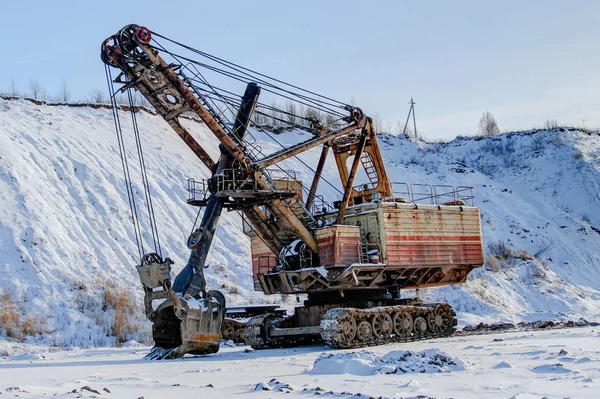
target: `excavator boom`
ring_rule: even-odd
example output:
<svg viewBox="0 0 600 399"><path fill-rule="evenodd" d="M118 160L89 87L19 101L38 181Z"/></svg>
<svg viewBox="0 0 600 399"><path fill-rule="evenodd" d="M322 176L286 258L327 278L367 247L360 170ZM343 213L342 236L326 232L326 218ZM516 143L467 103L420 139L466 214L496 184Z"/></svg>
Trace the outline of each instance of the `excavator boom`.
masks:
<svg viewBox="0 0 600 399"><path fill-rule="evenodd" d="M233 203L234 207L242 211L256 233L272 251L279 253L290 243L289 234L297 236L316 254L318 247L312 226L302 217L309 213L299 201L293 209L283 200L295 195L294 191L278 189L277 182L271 180L265 168L285 158L351 132L365 125L365 118L359 110L351 109L348 126L337 130L321 129L321 135L275 157L260 162L245 147L245 138L260 92L259 86L252 82L248 84L232 126L226 124L211 105L208 97L198 92L191 81L178 65L168 64L151 44L152 34L147 28L135 25L128 25L102 43L101 58L108 67L118 68L121 72L114 81L123 85L122 89L134 89L140 92L197 156L212 172L211 185L233 174L244 182L243 187L236 187L239 199ZM225 306L224 296L217 291L207 292L204 271L205 263L222 210L229 198L212 191L206 200L203 217L199 227L192 232L187 243L191 253L187 264L172 283L165 262L155 255L142 260L138 268L146 294L146 312L153 325L153 337L158 350L154 351L156 357L172 357L190 353L210 353L218 350L218 336ZM185 114L196 114L220 142L220 158L215 162L179 120ZM156 310L151 305L156 299L167 299ZM189 307L191 299L202 302L200 308ZM213 308L219 316L208 320ZM275 217L282 220L277 224L270 223ZM257 205L252 205L253 198L258 198ZM210 308L210 313L198 311ZM162 278L146 278L155 275Z"/></svg>

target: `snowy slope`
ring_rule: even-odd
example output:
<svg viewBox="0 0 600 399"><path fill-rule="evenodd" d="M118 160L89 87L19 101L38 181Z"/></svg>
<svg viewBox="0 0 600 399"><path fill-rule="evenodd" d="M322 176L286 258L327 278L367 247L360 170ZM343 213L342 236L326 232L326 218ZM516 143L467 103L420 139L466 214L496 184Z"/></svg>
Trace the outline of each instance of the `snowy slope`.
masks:
<svg viewBox="0 0 600 399"><path fill-rule="evenodd" d="M43 319L43 342L65 345L104 345L113 343L114 309L107 305L106 287L128 290L138 302L142 297L135 270L135 244L111 110L38 105L22 100L0 102L0 291L9 292L22 319L36 315ZM476 271L467 285L420 292L425 298L448 301L459 310L462 323L484 320L512 320L566 317L592 317L600 313L600 234L591 228L600 227L599 169L600 137L575 131L526 132L483 139L459 139L447 144L414 142L398 137L381 135L382 149L394 182L475 185L476 203L482 210L485 242L503 240L513 245L515 251L533 253L549 243L552 248L536 259L517 260L494 271L487 267ZM207 171L161 118L141 111L138 116L163 252L175 261L175 272L185 264L188 252L185 243L197 211L186 204L185 179L207 177ZM252 290L249 262L249 242L241 233L241 222L237 213L224 214L209 260L208 279L209 287L222 289L230 303L281 302L280 296L266 298ZM201 124L185 121L195 136L216 159L217 147L211 134ZM309 168L294 159L283 164L306 182L313 178ZM308 138L297 131L275 136L284 145ZM126 135L134 179L139 174L131 135ZM263 133L254 133L257 143L268 153L280 147L268 142ZM332 158L323 177L339 187L339 180ZM310 165L316 164L318 150L310 150L300 158ZM142 333L131 331L126 337L141 340L147 339L147 322ZM339 196L335 188L322 184L323 194L330 198ZM143 320L139 306L132 306L134 323ZM145 247L150 249L151 237L145 234ZM149 232L147 218L141 217L142 224ZM140 202L142 187L135 186ZM126 113L121 113L122 122L131 117Z"/></svg>
<svg viewBox="0 0 600 399"><path fill-rule="evenodd" d="M52 342L69 345L87 345L106 344L113 341L102 338L106 326L97 326L97 318L102 316L104 286L110 284L129 289L140 299L141 293L135 269L136 249L111 110L102 109L38 106L25 101L0 101L0 287L23 305L21 311L44 316ZM196 210L186 204L186 179L190 177L203 178L207 172L185 145L162 119L141 111L137 119L143 136L147 167L164 253L174 260L176 268L181 268L187 259L186 240L196 216ZM240 293L227 294L231 303L256 300L248 270L249 243L241 237L239 218L233 214L225 214L209 262L219 275L209 272L209 286ZM135 181L139 182L139 167L135 164L134 145L132 139L127 143ZM203 142L212 140L202 126L190 122L193 133ZM151 248L147 217L141 218L142 224L146 226L145 249ZM140 201L143 188L135 186ZM120 113L124 121L130 116L126 113ZM208 145L208 151L218 147Z"/></svg>
<svg viewBox="0 0 600 399"><path fill-rule="evenodd" d="M391 164L389 168L395 179L411 183L449 184L455 186L467 184L475 187L476 205L481 208L484 243L506 242L516 253L535 254L545 247L550 248L535 259L517 260L495 272L488 268L476 270L465 287L446 287L432 293L433 299L446 299L460 311L513 321L552 318L564 316L593 316L599 314L600 272L600 235L597 230L600 205L600 172L600 135L580 132L556 130L507 134L489 138L460 138L448 143L415 143L396 137L383 137L384 155ZM462 315L465 321L470 320L469 315Z"/></svg>

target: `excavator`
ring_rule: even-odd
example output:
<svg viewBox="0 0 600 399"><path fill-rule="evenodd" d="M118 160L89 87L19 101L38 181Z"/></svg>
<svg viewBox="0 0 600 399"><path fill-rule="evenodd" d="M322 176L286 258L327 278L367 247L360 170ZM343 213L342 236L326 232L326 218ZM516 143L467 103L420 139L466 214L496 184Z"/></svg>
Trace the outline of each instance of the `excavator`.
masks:
<svg viewBox="0 0 600 399"><path fill-rule="evenodd" d="M448 336L454 332L457 321L452 307L445 303L424 303L417 297L402 298L401 291L465 283L470 272L484 263L479 209L473 205L473 187L398 183L389 179L372 119L360 109L193 48L136 24L128 25L101 43L101 49L121 148L123 127L115 99L120 92L128 96L138 151L142 155L132 91L138 91L207 168L211 177L203 180L188 179L189 204L203 210L202 217L186 242L191 252L188 262L173 281L170 275L173 262L158 251L141 253L137 267L144 292L145 315L152 323L154 347L149 357L155 359L177 358L187 354L206 354L218 352L221 338L241 339L255 349L262 349L324 343L335 348L351 348ZM208 290L204 273L207 257L223 210L240 212L244 233L250 238L253 287L267 295L281 294L307 298L290 315L267 306L244 323L226 318L225 297L219 290ZM185 119L204 124L217 141L198 142ZM327 160L332 154L342 188L326 180ZM310 172L312 179L283 167L293 158ZM280 149L268 152L262 148L255 136L271 139ZM282 145L277 137L296 134L301 140L291 145ZM218 159L214 159L204 147L219 142ZM300 155L309 151L317 161L312 167ZM147 196L151 196L147 178L143 172ZM128 183L130 205L136 199ZM149 214L153 214L151 200L147 200ZM159 235L152 225L153 239ZM123 159L127 179L127 159Z"/></svg>

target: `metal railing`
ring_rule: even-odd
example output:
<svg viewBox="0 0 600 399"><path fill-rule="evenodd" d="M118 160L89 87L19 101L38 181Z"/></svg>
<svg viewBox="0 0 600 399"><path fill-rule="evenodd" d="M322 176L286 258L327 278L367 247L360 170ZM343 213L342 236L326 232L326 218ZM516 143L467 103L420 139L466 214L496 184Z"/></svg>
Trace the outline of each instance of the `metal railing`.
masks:
<svg viewBox="0 0 600 399"><path fill-rule="evenodd" d="M323 215L330 213L337 211L336 210L333 205L329 202L325 200L323 195L316 195L314 198L312 209L310 210L315 217Z"/></svg>
<svg viewBox="0 0 600 399"><path fill-rule="evenodd" d="M279 261L277 257L273 256L268 256L264 255L258 257L258 263L257 272L260 274L267 274L271 272L279 263Z"/></svg>
<svg viewBox="0 0 600 399"><path fill-rule="evenodd" d="M205 179L198 181L190 177L187 181L188 200L187 201L188 203L197 202L205 202L208 198L209 194L210 194L208 189L207 182Z"/></svg>
<svg viewBox="0 0 600 399"><path fill-rule="evenodd" d="M381 199L386 202L400 202L423 203L434 205L467 205L474 206L474 200L473 187L467 186L459 186L455 187L450 185L409 184L400 182L384 182L385 189L392 194Z"/></svg>
<svg viewBox="0 0 600 399"><path fill-rule="evenodd" d="M460 201L464 202L465 204L469 204L474 207L474 194L473 187L469 186L457 186L456 189L457 200Z"/></svg>
<svg viewBox="0 0 600 399"><path fill-rule="evenodd" d="M253 190L257 190L258 186L255 180L249 178L247 174L243 170L239 169L228 168L221 171L221 172L213 176L212 180L216 192L227 191Z"/></svg>
<svg viewBox="0 0 600 399"><path fill-rule="evenodd" d="M411 202L412 198L411 192L409 187L407 183L393 182L384 182L385 191L390 193L391 195L383 198L383 201L402 202Z"/></svg>
<svg viewBox="0 0 600 399"><path fill-rule="evenodd" d="M229 168L223 170L209 179L196 180L192 178L187 180L188 202L197 202L206 201L210 195L211 189L216 192L227 191L257 191L259 187L256 181L249 178L245 172L239 169ZM272 190L289 191L297 191L301 186L299 180L296 179L296 171L275 169L271 170L265 169L268 179L272 184Z"/></svg>
<svg viewBox="0 0 600 399"><path fill-rule="evenodd" d="M362 183L354 186L352 187L353 189L354 190L360 194L362 192L374 189L379 185L379 182L375 183L369 182L365 182L367 183Z"/></svg>

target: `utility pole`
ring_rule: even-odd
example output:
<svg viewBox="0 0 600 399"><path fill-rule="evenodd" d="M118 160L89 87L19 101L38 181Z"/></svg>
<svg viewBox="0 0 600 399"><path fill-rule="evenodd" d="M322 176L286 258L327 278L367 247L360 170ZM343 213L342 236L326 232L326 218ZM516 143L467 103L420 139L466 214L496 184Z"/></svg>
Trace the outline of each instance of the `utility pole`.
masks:
<svg viewBox="0 0 600 399"><path fill-rule="evenodd" d="M407 133L406 132L407 126L409 122L411 114L412 114L415 139L417 136L416 119L415 115L414 106L416 104L413 99L413 97L411 97L411 99L409 103L410 105L409 111L407 117L403 131L403 134Z"/></svg>

